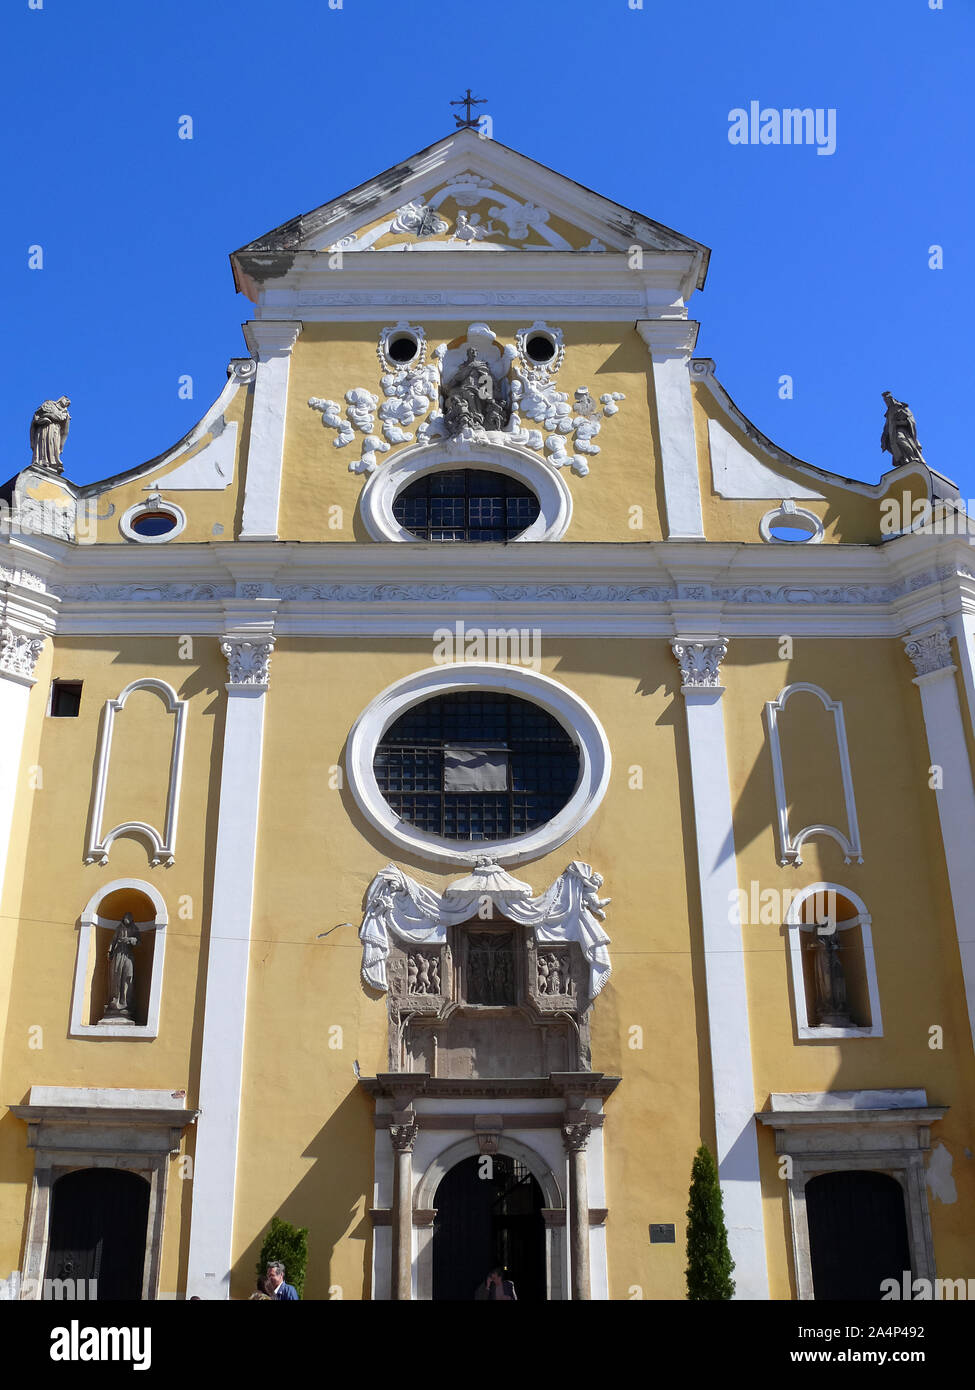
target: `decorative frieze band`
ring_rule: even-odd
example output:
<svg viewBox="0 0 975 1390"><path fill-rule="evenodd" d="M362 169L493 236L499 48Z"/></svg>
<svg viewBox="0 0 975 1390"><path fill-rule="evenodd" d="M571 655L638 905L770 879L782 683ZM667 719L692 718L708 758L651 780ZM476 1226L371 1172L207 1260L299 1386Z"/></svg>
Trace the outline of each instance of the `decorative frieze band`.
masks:
<svg viewBox="0 0 975 1390"><path fill-rule="evenodd" d="M720 688L720 665L727 653L728 643L724 638L706 642L676 639L671 643L673 653L680 666L683 689Z"/></svg>

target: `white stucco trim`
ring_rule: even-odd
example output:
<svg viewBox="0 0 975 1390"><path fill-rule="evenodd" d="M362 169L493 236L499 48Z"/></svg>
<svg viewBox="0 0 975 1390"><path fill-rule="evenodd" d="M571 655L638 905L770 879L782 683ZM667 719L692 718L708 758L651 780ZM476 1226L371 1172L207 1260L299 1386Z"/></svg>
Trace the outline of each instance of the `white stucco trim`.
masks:
<svg viewBox="0 0 975 1390"><path fill-rule="evenodd" d="M378 541L417 542L418 538L399 524L392 513L396 495L425 473L482 467L487 471L502 473L517 479L534 492L540 504L540 516L512 543L560 540L566 533L572 517L572 499L570 489L559 473L528 451L514 446L466 445L462 448L446 444L434 446L415 446L401 452L370 475L360 497L360 514L371 539Z"/></svg>
<svg viewBox="0 0 975 1390"><path fill-rule="evenodd" d="M975 798L961 709L954 678L956 667L951 664L914 678L920 693L931 766L940 767L946 773L935 793L951 893L972 1040L975 1047L975 851Z"/></svg>
<svg viewBox="0 0 975 1390"><path fill-rule="evenodd" d="M819 544L823 542L825 534L825 528L820 518L813 512L805 508L799 508L787 495L781 503L764 514L759 523L759 530L762 540L770 544L785 545ZM771 530L772 526L780 522L790 526L797 521L807 522L809 529L805 540L784 540L773 535ZM794 526L794 529L807 530L801 526Z"/></svg>
<svg viewBox="0 0 975 1390"><path fill-rule="evenodd" d="M738 442L719 420L708 417L708 432L712 479L715 492L725 499L822 499L822 493L786 478L763 463Z"/></svg>
<svg viewBox="0 0 975 1390"><path fill-rule="evenodd" d="M862 899L851 889L835 883L820 882L804 887L790 905L785 920L789 935L790 966L795 1004L797 1038L816 1040L883 1037L883 1030L878 981L871 932L872 919ZM813 924L806 926L801 923L802 904L809 898L830 893L844 897L857 908L856 917L836 922L836 930L843 931L860 926L871 1019L871 1026L846 1028L812 1025L808 1017L802 957L804 931L808 934L817 930Z"/></svg>
<svg viewBox="0 0 975 1390"><path fill-rule="evenodd" d="M244 483L244 496L239 540L276 539L283 459L291 354L302 328L301 321L253 320L243 326L248 346L257 362Z"/></svg>
<svg viewBox="0 0 975 1390"><path fill-rule="evenodd" d="M35 681L29 677L15 677L3 672L0 676L0 727L3 731L0 758L0 891L3 888L19 778L30 693Z"/></svg>
<svg viewBox="0 0 975 1390"><path fill-rule="evenodd" d="M180 787L185 735L186 704L165 681L152 677L144 677L132 682L124 688L116 698L107 700L104 707L92 793L91 828L85 862L107 864L111 845L119 837L125 835L142 835L152 848L151 862L154 866L163 863L171 865L174 861ZM152 690L161 697L168 713L174 715L165 827L161 834L154 826L142 821L125 821L103 832L102 823L110 765L115 716L122 711L129 696L138 690Z"/></svg>
<svg viewBox="0 0 975 1390"><path fill-rule="evenodd" d="M109 1038L148 1039L158 1037L168 917L165 901L157 889L147 881L126 878L115 880L97 890L89 900L80 917L78 946L72 995L69 1035L75 1037L101 1039ZM98 928L114 929L117 921L99 916L98 907L107 896L119 890L131 890L141 893L151 901L154 909L154 920L137 922L141 931L155 931L147 1024L131 1026L120 1024L85 1024L83 1020L93 948L98 950Z"/></svg>
<svg viewBox="0 0 975 1390"><path fill-rule="evenodd" d="M728 910L739 891L725 731L721 701L723 686L684 686L702 917L710 1047L713 1083L718 1167L731 1252L735 1265L736 1299L769 1299L769 1293L757 1135L754 1119L755 1102L742 931Z"/></svg>
<svg viewBox="0 0 975 1390"><path fill-rule="evenodd" d="M780 846L779 865L802 864L801 846L807 840L817 836L826 836L835 840L844 852L845 862L863 862L842 701L833 701L821 687L807 682L795 682L784 688L776 699L765 705ZM777 720L791 697L800 691L818 697L827 711L832 714L842 781L848 834L835 827L820 823L805 826L794 833L790 831L788 801Z"/></svg>
<svg viewBox="0 0 975 1390"><path fill-rule="evenodd" d="M637 330L650 350L661 457L668 539L704 539L698 456L689 369L690 359L699 326L696 322L681 320L644 320L636 323Z"/></svg>
<svg viewBox="0 0 975 1390"><path fill-rule="evenodd" d="M259 814L266 685L228 684L213 882L200 1080L200 1116L193 1185L187 1296L223 1300L229 1298L233 1245L234 1217L250 941Z"/></svg>
<svg viewBox="0 0 975 1390"><path fill-rule="evenodd" d="M175 503L161 499L156 500L148 499L139 502L128 508L119 519L119 530L126 539L144 545L161 545L179 536L185 529L188 520L185 511ZM133 523L144 515L158 512L171 516L175 522L175 526L164 534L153 536L141 534L134 529Z"/></svg>
<svg viewBox="0 0 975 1390"><path fill-rule="evenodd" d="M603 798L610 777L611 755L608 739L593 710L572 691L549 677L508 664L466 662L428 668L397 681L374 697L358 718L349 736L346 758L348 783L361 812L376 829L405 853L450 866L468 864L476 854L487 853L511 865L535 858L559 847L590 819ZM401 713L425 700L456 691L497 691L526 699L548 711L573 737L581 755L577 786L566 806L548 823L526 834L501 841L453 841L409 828L398 819L380 791L373 770L373 757L384 732Z"/></svg>
<svg viewBox="0 0 975 1390"><path fill-rule="evenodd" d="M225 490L233 480L236 461L238 427L237 422L229 422L197 453L178 465L172 472L144 485L144 490L148 491L163 487L167 490Z"/></svg>

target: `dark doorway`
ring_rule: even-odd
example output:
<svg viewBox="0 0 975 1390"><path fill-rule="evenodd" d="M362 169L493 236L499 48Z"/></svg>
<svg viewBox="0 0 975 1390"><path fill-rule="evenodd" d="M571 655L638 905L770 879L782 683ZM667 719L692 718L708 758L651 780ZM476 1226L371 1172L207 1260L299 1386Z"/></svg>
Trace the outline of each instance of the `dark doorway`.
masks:
<svg viewBox="0 0 975 1390"><path fill-rule="evenodd" d="M891 1176L869 1171L844 1171L817 1176L806 1183L805 1195L815 1300L881 1301L883 1279L894 1278L900 1287L903 1271L911 1269L904 1196L901 1185Z"/></svg>
<svg viewBox="0 0 975 1390"><path fill-rule="evenodd" d="M492 1267L504 1266L505 1277L513 1281L518 1300L545 1301L547 1296L545 1268L545 1235L541 1210L544 1204L541 1188L525 1164L504 1154L464 1159L448 1172L438 1187L434 1202L437 1211L433 1242L433 1300L438 1301L470 1301Z"/></svg>
<svg viewBox="0 0 975 1390"><path fill-rule="evenodd" d="M49 1248L45 1279L97 1281L97 1301L141 1300L142 1293L150 1187L148 1181L136 1174L118 1169L96 1168L73 1171L56 1180L53 1187Z"/></svg>

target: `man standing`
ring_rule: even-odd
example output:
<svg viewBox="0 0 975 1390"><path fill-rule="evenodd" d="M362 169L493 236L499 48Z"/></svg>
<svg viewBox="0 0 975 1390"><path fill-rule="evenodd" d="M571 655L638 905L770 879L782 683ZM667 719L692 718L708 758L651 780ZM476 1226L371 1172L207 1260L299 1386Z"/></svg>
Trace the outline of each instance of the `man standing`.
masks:
<svg viewBox="0 0 975 1390"><path fill-rule="evenodd" d="M285 1266L280 1262L273 1262L268 1264L266 1272L266 1281L270 1297L275 1300L298 1301L298 1295L295 1287L285 1282Z"/></svg>

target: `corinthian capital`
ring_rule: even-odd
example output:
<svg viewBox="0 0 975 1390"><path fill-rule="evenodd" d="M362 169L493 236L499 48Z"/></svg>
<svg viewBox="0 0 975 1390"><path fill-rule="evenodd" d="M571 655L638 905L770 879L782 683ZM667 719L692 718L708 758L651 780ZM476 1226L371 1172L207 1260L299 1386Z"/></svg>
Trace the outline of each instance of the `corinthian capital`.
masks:
<svg viewBox="0 0 975 1390"><path fill-rule="evenodd" d="M587 1121L564 1124L562 1128L563 1143L567 1152L578 1152L586 1149L591 1132L591 1126Z"/></svg>
<svg viewBox="0 0 975 1390"><path fill-rule="evenodd" d="M44 644L44 636L21 633L5 626L0 629L0 673L27 681L33 681L33 673Z"/></svg>
<svg viewBox="0 0 975 1390"><path fill-rule="evenodd" d="M951 651L950 637L945 627L941 626L930 633L905 639L905 651L914 666L917 678L931 675L940 671L954 670Z"/></svg>
<svg viewBox="0 0 975 1390"><path fill-rule="evenodd" d="M727 654L728 642L722 638L712 641L685 641L678 638L672 642L672 651L681 668L682 686L685 690L697 688L716 688L720 686L720 664Z"/></svg>
<svg viewBox="0 0 975 1390"><path fill-rule="evenodd" d="M265 687L269 684L269 665L274 643L273 638L260 641L252 641L234 638L225 638L221 643L221 650L228 662L229 684L232 688L238 686Z"/></svg>
<svg viewBox="0 0 975 1390"><path fill-rule="evenodd" d="M392 1144L395 1151L401 1153L412 1152L417 1132L418 1124L415 1114L407 1123L395 1123L389 1126Z"/></svg>

